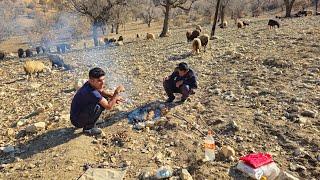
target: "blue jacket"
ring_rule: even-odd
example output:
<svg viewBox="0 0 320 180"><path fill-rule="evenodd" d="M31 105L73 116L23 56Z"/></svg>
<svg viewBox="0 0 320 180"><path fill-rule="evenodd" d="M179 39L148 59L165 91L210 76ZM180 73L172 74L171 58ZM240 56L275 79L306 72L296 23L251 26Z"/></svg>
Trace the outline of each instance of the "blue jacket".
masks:
<svg viewBox="0 0 320 180"><path fill-rule="evenodd" d="M198 87L197 83L197 79L195 74L192 69L189 69L189 70L185 76L181 77L179 75L178 71L175 71L170 75L169 79L174 81L175 83L181 80L183 80L183 84L188 85L189 85L190 89L196 89Z"/></svg>

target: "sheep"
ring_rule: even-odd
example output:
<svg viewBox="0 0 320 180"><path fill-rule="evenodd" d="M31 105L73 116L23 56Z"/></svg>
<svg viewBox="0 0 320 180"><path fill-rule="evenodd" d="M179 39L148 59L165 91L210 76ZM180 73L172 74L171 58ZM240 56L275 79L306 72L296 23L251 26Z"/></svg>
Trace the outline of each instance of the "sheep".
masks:
<svg viewBox="0 0 320 180"><path fill-rule="evenodd" d="M242 21L237 21L237 27L239 28L243 28L244 25Z"/></svg>
<svg viewBox="0 0 320 180"><path fill-rule="evenodd" d="M46 71L50 72L50 68L46 66L40 61L26 61L23 67L26 74L27 76L27 80L30 76L32 79L32 74L37 74L37 77L39 77L39 74L43 72L48 72Z"/></svg>
<svg viewBox="0 0 320 180"><path fill-rule="evenodd" d="M103 40L106 46L108 43L108 38L106 36Z"/></svg>
<svg viewBox="0 0 320 180"><path fill-rule="evenodd" d="M24 54L24 50L21 48L19 49L18 50L18 57L21 58L22 58Z"/></svg>
<svg viewBox="0 0 320 180"><path fill-rule="evenodd" d="M0 60L3 60L5 57L5 53L0 51Z"/></svg>
<svg viewBox="0 0 320 180"><path fill-rule="evenodd" d="M37 46L36 49L37 54L40 54L42 47L41 46Z"/></svg>
<svg viewBox="0 0 320 180"><path fill-rule="evenodd" d="M188 42L192 41L200 35L200 31L198 30L194 30L191 34L191 35L188 36L188 34L190 34L190 32L188 33L189 32L186 33Z"/></svg>
<svg viewBox="0 0 320 180"><path fill-rule="evenodd" d="M33 56L33 52L29 49L26 49L25 54L26 52L26 57L32 57Z"/></svg>
<svg viewBox="0 0 320 180"><path fill-rule="evenodd" d="M155 40L155 35L151 33L147 33L146 38L147 40L152 39L150 40Z"/></svg>
<svg viewBox="0 0 320 180"><path fill-rule="evenodd" d="M64 68L66 70L71 70L71 66L64 63L63 59L60 56L51 54L49 55L48 56L48 57L52 64L52 68L56 67L60 68Z"/></svg>
<svg viewBox="0 0 320 180"><path fill-rule="evenodd" d="M108 43L112 43L116 42L116 39L114 38L112 38L108 40Z"/></svg>
<svg viewBox="0 0 320 180"><path fill-rule="evenodd" d="M119 36L118 41L123 41L123 36Z"/></svg>
<svg viewBox="0 0 320 180"><path fill-rule="evenodd" d="M50 52L50 48L48 48L41 46L42 52L45 53Z"/></svg>
<svg viewBox="0 0 320 180"><path fill-rule="evenodd" d="M191 31L187 31L186 33L187 41L188 42L192 41L191 36L192 32Z"/></svg>
<svg viewBox="0 0 320 180"><path fill-rule="evenodd" d="M201 46L204 48L204 52L206 52L206 47L209 41L209 35L205 34L202 35L197 38L199 38L201 42Z"/></svg>
<svg viewBox="0 0 320 180"><path fill-rule="evenodd" d="M228 21L222 21L224 22L219 25L221 29L222 28L226 28L228 23L226 22Z"/></svg>
<svg viewBox="0 0 320 180"><path fill-rule="evenodd" d="M202 27L200 25L196 25L196 28L194 28L200 32L202 31Z"/></svg>
<svg viewBox="0 0 320 180"><path fill-rule="evenodd" d="M228 24L227 21L223 21L223 26L226 27L227 27Z"/></svg>
<svg viewBox="0 0 320 180"><path fill-rule="evenodd" d="M270 19L268 23L269 29L270 29L275 26L277 26L279 29L280 25L279 22L275 20L271 19Z"/></svg>
<svg viewBox="0 0 320 180"><path fill-rule="evenodd" d="M201 44L201 40L199 38L195 38L192 43L192 53L194 53L198 54L200 51Z"/></svg>
<svg viewBox="0 0 320 180"><path fill-rule="evenodd" d="M249 26L250 22L246 20L241 22L243 23L243 26Z"/></svg>
<svg viewBox="0 0 320 180"><path fill-rule="evenodd" d="M117 46L121 46L124 45L123 42L124 41L118 41L114 44Z"/></svg>

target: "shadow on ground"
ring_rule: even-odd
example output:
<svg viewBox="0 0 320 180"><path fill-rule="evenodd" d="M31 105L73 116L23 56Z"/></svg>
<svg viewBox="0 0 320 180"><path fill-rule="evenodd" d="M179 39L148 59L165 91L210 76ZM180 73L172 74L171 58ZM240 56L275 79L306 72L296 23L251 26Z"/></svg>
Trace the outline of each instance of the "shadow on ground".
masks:
<svg viewBox="0 0 320 180"><path fill-rule="evenodd" d="M14 162L17 157L21 159L26 159L36 154L40 153L44 151L68 142L73 139L77 138L82 134L80 133L75 133L76 128L70 127L66 127L68 128L63 128L52 130L49 131L34 137L34 138L22 144L18 144L14 147L15 149L15 154L5 155L1 157L1 164L5 164ZM19 139L19 136L24 136L20 133L17 135Z"/></svg>

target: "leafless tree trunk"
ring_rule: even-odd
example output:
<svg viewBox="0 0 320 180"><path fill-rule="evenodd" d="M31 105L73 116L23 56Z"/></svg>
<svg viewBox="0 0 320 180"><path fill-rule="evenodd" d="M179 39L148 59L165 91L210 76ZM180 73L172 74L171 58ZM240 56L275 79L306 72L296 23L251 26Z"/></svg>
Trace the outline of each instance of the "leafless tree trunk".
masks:
<svg viewBox="0 0 320 180"><path fill-rule="evenodd" d="M120 26L118 21L116 24L116 34L119 34L119 28Z"/></svg>
<svg viewBox="0 0 320 180"><path fill-rule="evenodd" d="M169 17L171 8L179 8L187 12L190 11L192 5L196 0L191 0L189 7L185 7L182 5L184 5L189 1L187 0L155 0L155 4L157 4L163 6L165 9L165 14L163 26L162 33L161 31L160 37L164 37L167 36L169 25Z"/></svg>
<svg viewBox="0 0 320 180"><path fill-rule="evenodd" d="M85 0L68 0L68 2L75 11L83 15L88 17L91 21L92 25L92 34L95 47L99 45L98 38L98 28L106 24L106 23L110 18L110 13L114 6L119 5L127 5L125 0L89 0L91 1Z"/></svg>
<svg viewBox="0 0 320 180"><path fill-rule="evenodd" d="M285 17L291 17L291 13L293 5L295 1L296 0L290 0L292 1L288 0L284 0L286 13Z"/></svg>
<svg viewBox="0 0 320 180"><path fill-rule="evenodd" d="M220 0L217 0L216 11L215 10L214 20L211 32L211 38L209 39L213 39L213 38L215 34L216 25L217 21L218 13L220 4Z"/></svg>
<svg viewBox="0 0 320 180"><path fill-rule="evenodd" d="M164 37L166 36L168 32L169 22L169 20L170 8L171 10L170 5L168 2L165 7L165 16L163 26L162 33L161 31L160 37Z"/></svg>

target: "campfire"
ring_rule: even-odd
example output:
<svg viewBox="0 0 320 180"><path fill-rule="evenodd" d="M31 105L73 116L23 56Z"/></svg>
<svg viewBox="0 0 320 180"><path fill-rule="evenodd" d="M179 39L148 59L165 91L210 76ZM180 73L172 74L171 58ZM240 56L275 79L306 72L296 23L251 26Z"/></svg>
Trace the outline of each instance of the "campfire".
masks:
<svg viewBox="0 0 320 180"><path fill-rule="evenodd" d="M146 127L152 127L156 122L156 121L161 119L161 117L165 116L169 111L168 107L166 107L166 105L158 101L157 101L145 105L134 110L130 113L129 113L128 117L129 123L131 123L133 124L135 129L142 129Z"/></svg>

